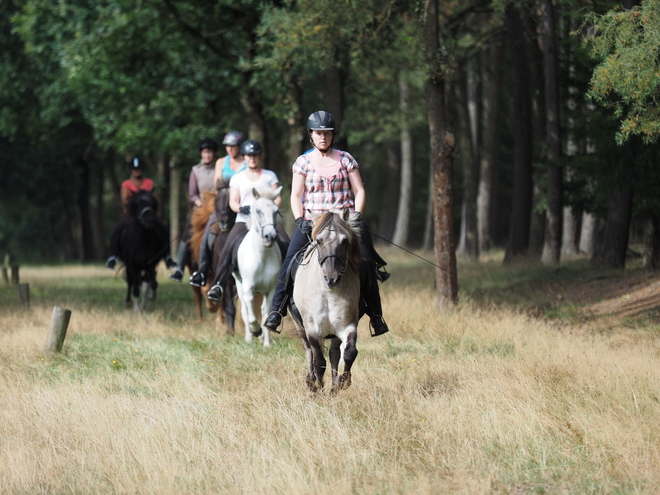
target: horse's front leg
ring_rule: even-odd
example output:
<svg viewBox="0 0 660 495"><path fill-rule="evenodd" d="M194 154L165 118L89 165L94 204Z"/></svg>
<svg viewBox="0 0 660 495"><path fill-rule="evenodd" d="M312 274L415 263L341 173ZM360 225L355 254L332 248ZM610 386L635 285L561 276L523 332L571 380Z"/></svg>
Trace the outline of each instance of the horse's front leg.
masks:
<svg viewBox="0 0 660 495"><path fill-rule="evenodd" d="M341 356L341 340L336 337L331 339L331 342L329 350L329 359L331 364L332 380L333 385L336 383L338 374L338 367Z"/></svg>
<svg viewBox="0 0 660 495"><path fill-rule="evenodd" d="M141 281L139 288L139 302L138 307L141 312L146 310L146 305L148 296L149 288L149 283L146 279Z"/></svg>
<svg viewBox="0 0 660 495"><path fill-rule="evenodd" d="M259 330L261 331L261 327L265 321L270 311L272 300L274 296L274 287L268 293L263 295L260 309L261 321L259 326ZM263 345L266 347L270 346L271 340L270 333L271 332L267 331L263 333Z"/></svg>
<svg viewBox="0 0 660 495"><path fill-rule="evenodd" d="M254 308L255 290L253 286L244 286L243 299L245 303L246 315L246 338L249 331L250 335L250 341L252 337L259 337L262 333L260 325Z"/></svg>
<svg viewBox="0 0 660 495"><path fill-rule="evenodd" d="M324 385L323 382L323 378L326 367L326 361L323 355L323 343L316 337L311 337L307 335L308 341L311 348L312 362L312 376L310 381L308 378L308 387L311 394L315 394L322 391Z"/></svg>
<svg viewBox="0 0 660 495"><path fill-rule="evenodd" d="M333 375L333 389L347 389L351 384L351 368L358 354L358 351L356 346L357 332L355 325L351 325L345 339L340 346L340 350L341 356L344 362L344 369L342 374Z"/></svg>

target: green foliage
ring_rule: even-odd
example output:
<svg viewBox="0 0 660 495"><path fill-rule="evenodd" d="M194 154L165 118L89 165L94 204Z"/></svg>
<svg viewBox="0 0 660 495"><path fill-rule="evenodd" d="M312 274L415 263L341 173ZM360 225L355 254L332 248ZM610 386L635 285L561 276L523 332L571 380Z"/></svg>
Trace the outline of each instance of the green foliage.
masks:
<svg viewBox="0 0 660 495"><path fill-rule="evenodd" d="M614 109L616 117L620 119L620 127L616 137L618 144L626 141L633 135L640 135L646 143L655 142L660 134L660 112L658 97L660 86L660 0L644 0L641 6L630 10L614 9L602 16L592 15L593 33L586 38L594 56L601 60L594 70L592 85L588 95L592 100L604 106Z"/></svg>

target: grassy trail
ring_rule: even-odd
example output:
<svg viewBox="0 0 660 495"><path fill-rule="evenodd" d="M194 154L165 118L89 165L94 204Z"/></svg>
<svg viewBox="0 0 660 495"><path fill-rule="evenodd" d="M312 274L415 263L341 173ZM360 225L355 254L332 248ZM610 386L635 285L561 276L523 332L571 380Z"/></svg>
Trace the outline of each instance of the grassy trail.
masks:
<svg viewBox="0 0 660 495"><path fill-rule="evenodd" d="M382 288L385 312L392 333L370 339L365 320L361 324L352 387L334 397L308 398L304 384L305 364L301 343L287 330L268 350L215 328L210 314L202 325L195 322L190 288L169 282L163 272L157 300L146 314L123 310L124 282L103 267L21 267L22 281L30 284L32 307L26 312L18 302L15 288L0 286L0 494L102 493L208 494L213 493L351 494L396 493L658 493L660 487L660 380L658 326L649 315L633 320L585 319L576 301L556 298L556 288L586 274L579 264L558 272L532 265L504 271L498 262L460 266L461 303L453 312L436 313L432 271L422 261L388 252L392 277ZM73 310L63 353L51 355L42 352L53 305Z"/></svg>

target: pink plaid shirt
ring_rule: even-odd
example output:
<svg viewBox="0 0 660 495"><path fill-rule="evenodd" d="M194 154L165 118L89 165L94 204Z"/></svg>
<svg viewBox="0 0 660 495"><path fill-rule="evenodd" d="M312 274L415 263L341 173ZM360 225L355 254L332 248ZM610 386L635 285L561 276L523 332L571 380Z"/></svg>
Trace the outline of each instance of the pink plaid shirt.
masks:
<svg viewBox="0 0 660 495"><path fill-rule="evenodd" d="M311 212L324 212L335 209L349 208L354 211L355 200L349 179L349 173L358 167L356 160L348 152L340 151L340 165L336 174L331 177L326 177L316 172L308 154L301 155L292 166L293 173L301 174L305 179L303 198L304 218L308 220L311 219Z"/></svg>

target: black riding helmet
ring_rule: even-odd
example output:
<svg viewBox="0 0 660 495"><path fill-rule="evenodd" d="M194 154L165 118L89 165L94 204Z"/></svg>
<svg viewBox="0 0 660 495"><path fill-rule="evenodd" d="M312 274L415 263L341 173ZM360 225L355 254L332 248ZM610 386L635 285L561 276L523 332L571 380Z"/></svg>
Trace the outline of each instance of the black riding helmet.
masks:
<svg viewBox="0 0 660 495"><path fill-rule="evenodd" d="M240 146L244 142L246 138L245 138L244 134L238 131L231 131L225 135L222 144L228 146Z"/></svg>
<svg viewBox="0 0 660 495"><path fill-rule="evenodd" d="M204 149L211 149L217 152L218 148L217 142L209 137L205 137L200 143L199 147L199 151L201 151Z"/></svg>
<svg viewBox="0 0 660 495"><path fill-rule="evenodd" d="M334 139L335 121L332 115L328 112L322 110L311 113L307 121L307 126L310 142L314 146L311 136L311 131L334 131L330 143L329 148L331 148ZM320 151L326 151L325 149Z"/></svg>
<svg viewBox="0 0 660 495"><path fill-rule="evenodd" d="M262 153L263 150L259 142L252 140L247 140L242 143L241 148L241 155L254 155Z"/></svg>
<svg viewBox="0 0 660 495"><path fill-rule="evenodd" d="M135 155L127 164L127 168L129 172L133 170L144 170L146 167L143 161L143 160L136 156Z"/></svg>

